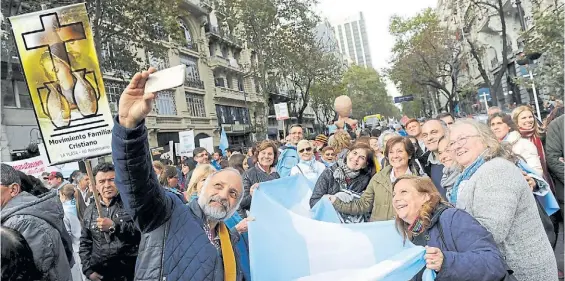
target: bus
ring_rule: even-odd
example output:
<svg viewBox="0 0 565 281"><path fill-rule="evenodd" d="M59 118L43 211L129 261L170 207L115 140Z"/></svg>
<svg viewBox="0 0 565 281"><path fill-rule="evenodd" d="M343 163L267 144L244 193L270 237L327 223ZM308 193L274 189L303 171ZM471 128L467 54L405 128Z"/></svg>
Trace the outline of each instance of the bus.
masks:
<svg viewBox="0 0 565 281"><path fill-rule="evenodd" d="M375 127L378 126L380 121L382 121L382 116L380 114L376 114L372 115L364 116L363 121L365 128Z"/></svg>

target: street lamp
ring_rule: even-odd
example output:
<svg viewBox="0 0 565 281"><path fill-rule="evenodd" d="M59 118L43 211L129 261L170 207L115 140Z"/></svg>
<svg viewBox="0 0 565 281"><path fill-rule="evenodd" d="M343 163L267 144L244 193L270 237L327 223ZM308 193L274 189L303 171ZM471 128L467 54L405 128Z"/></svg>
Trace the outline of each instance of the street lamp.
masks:
<svg viewBox="0 0 565 281"><path fill-rule="evenodd" d="M533 91L535 105L538 118L541 120L541 113L539 107L538 98L534 80L531 64L532 65L536 62L533 62L541 57L541 53L537 52L534 52L527 55L524 55L522 52L519 60L517 60L517 63L522 66L526 66L528 70L529 77L531 81L532 87L532 93Z"/></svg>
<svg viewBox="0 0 565 281"><path fill-rule="evenodd" d="M521 0L515 0L513 4L513 6L517 8L518 12L519 19L521 27L521 31L525 31L526 30L524 18L524 14L521 5Z"/></svg>

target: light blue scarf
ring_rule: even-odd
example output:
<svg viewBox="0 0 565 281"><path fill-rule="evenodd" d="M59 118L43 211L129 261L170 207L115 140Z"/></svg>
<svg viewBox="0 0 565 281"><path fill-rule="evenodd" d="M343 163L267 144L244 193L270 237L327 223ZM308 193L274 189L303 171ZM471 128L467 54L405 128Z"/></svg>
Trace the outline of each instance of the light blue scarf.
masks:
<svg viewBox="0 0 565 281"><path fill-rule="evenodd" d="M308 161L303 161L305 160L300 159L299 164L303 164L309 167L313 170L315 171L315 163L316 161L313 157L312 159Z"/></svg>
<svg viewBox="0 0 565 281"><path fill-rule="evenodd" d="M465 169L463 171L459 177L457 179L451 191L449 198L450 203L456 205L457 201L458 194L458 190L461 182L465 180L469 180L472 176L485 162L483 155L486 151L486 149L474 162Z"/></svg>

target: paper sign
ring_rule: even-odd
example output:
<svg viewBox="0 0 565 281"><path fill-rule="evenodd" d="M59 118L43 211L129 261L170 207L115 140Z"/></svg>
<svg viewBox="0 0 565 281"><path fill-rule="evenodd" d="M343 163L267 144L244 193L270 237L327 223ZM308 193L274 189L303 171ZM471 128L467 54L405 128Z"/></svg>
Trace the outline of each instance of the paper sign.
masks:
<svg viewBox="0 0 565 281"><path fill-rule="evenodd" d="M206 148L205 149L209 152L207 153L213 154L214 152L213 137L210 137L206 138L200 139L200 147Z"/></svg>
<svg viewBox="0 0 565 281"><path fill-rule="evenodd" d="M276 120L284 120L289 119L289 117L287 103L278 103L280 104L275 104L275 108Z"/></svg>
<svg viewBox="0 0 565 281"><path fill-rule="evenodd" d="M76 4L17 16L9 18L31 98L34 106L34 110L42 136L46 146L49 162L53 164L70 162L105 155L111 153L111 136L113 121L105 91L94 44L92 32L85 4Z"/></svg>
<svg viewBox="0 0 565 281"><path fill-rule="evenodd" d="M182 156L190 156L195 148L194 137L194 132L195 131L191 130L189 131L185 131L179 132L179 141L180 139L179 146L179 154Z"/></svg>
<svg viewBox="0 0 565 281"><path fill-rule="evenodd" d="M49 163L45 153L45 149L42 143L37 146L41 155L27 159L10 162L2 162L11 166L16 170L22 171L24 173L35 177L40 178L43 172L48 172L57 171L62 173L64 177L68 177L74 170L79 170L79 166L77 162L73 162L60 165L53 166L49 166Z"/></svg>

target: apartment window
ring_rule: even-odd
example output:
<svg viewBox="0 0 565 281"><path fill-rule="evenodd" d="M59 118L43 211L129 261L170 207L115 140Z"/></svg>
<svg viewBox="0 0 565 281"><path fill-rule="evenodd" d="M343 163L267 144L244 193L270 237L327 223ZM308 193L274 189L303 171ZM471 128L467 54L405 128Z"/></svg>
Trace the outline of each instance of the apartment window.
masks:
<svg viewBox="0 0 565 281"><path fill-rule="evenodd" d="M128 84L124 82L108 81L104 81L106 95L109 103L110 104L110 108L113 113L117 113L119 102L119 98L122 92Z"/></svg>
<svg viewBox="0 0 565 281"><path fill-rule="evenodd" d="M163 91L158 93L157 97L155 100L154 106L154 110L157 114L162 115L177 115L176 104L175 99L175 95L174 91Z"/></svg>
<svg viewBox="0 0 565 281"><path fill-rule="evenodd" d="M190 49L194 48L193 47L193 42L191 33L184 21L180 20L180 25L183 30L184 36L186 40L186 47L188 47Z"/></svg>
<svg viewBox="0 0 565 281"><path fill-rule="evenodd" d="M200 80L198 65L197 59L187 55L181 54L180 55L180 63L186 65L186 75L187 79L194 80Z"/></svg>
<svg viewBox="0 0 565 281"><path fill-rule="evenodd" d="M148 52L147 55L149 62L149 64L159 70L165 69L169 67L168 59L166 57L162 58L159 58Z"/></svg>
<svg viewBox="0 0 565 281"><path fill-rule="evenodd" d="M1 83L2 85L2 106L8 106L22 108L27 108L32 109L33 105L26 83L22 80L11 80L12 91L8 91L7 83L11 83L9 81L2 79Z"/></svg>
<svg viewBox="0 0 565 281"><path fill-rule="evenodd" d="M244 84L243 79L242 77L238 77L238 82L237 80L238 86L238 90L243 92L244 90Z"/></svg>
<svg viewBox="0 0 565 281"><path fill-rule="evenodd" d="M227 83L227 87L231 89L233 89L233 80L231 76L226 76Z"/></svg>
<svg viewBox="0 0 565 281"><path fill-rule="evenodd" d="M222 55L223 57L227 59L229 56L229 52L227 48L228 47L224 47L221 49Z"/></svg>
<svg viewBox="0 0 565 281"><path fill-rule="evenodd" d="M187 101L189 115L195 117L206 117L205 106L204 100L203 96L198 95L189 93L185 93L186 103Z"/></svg>
<svg viewBox="0 0 565 281"><path fill-rule="evenodd" d="M236 107L220 105L216 105L216 112L218 119L219 125L224 124L250 124L248 112L247 108L240 107Z"/></svg>
<svg viewBox="0 0 565 281"><path fill-rule="evenodd" d="M215 78L214 80L215 82L215 86L220 87L225 87L225 83L223 78L219 77L221 78Z"/></svg>

